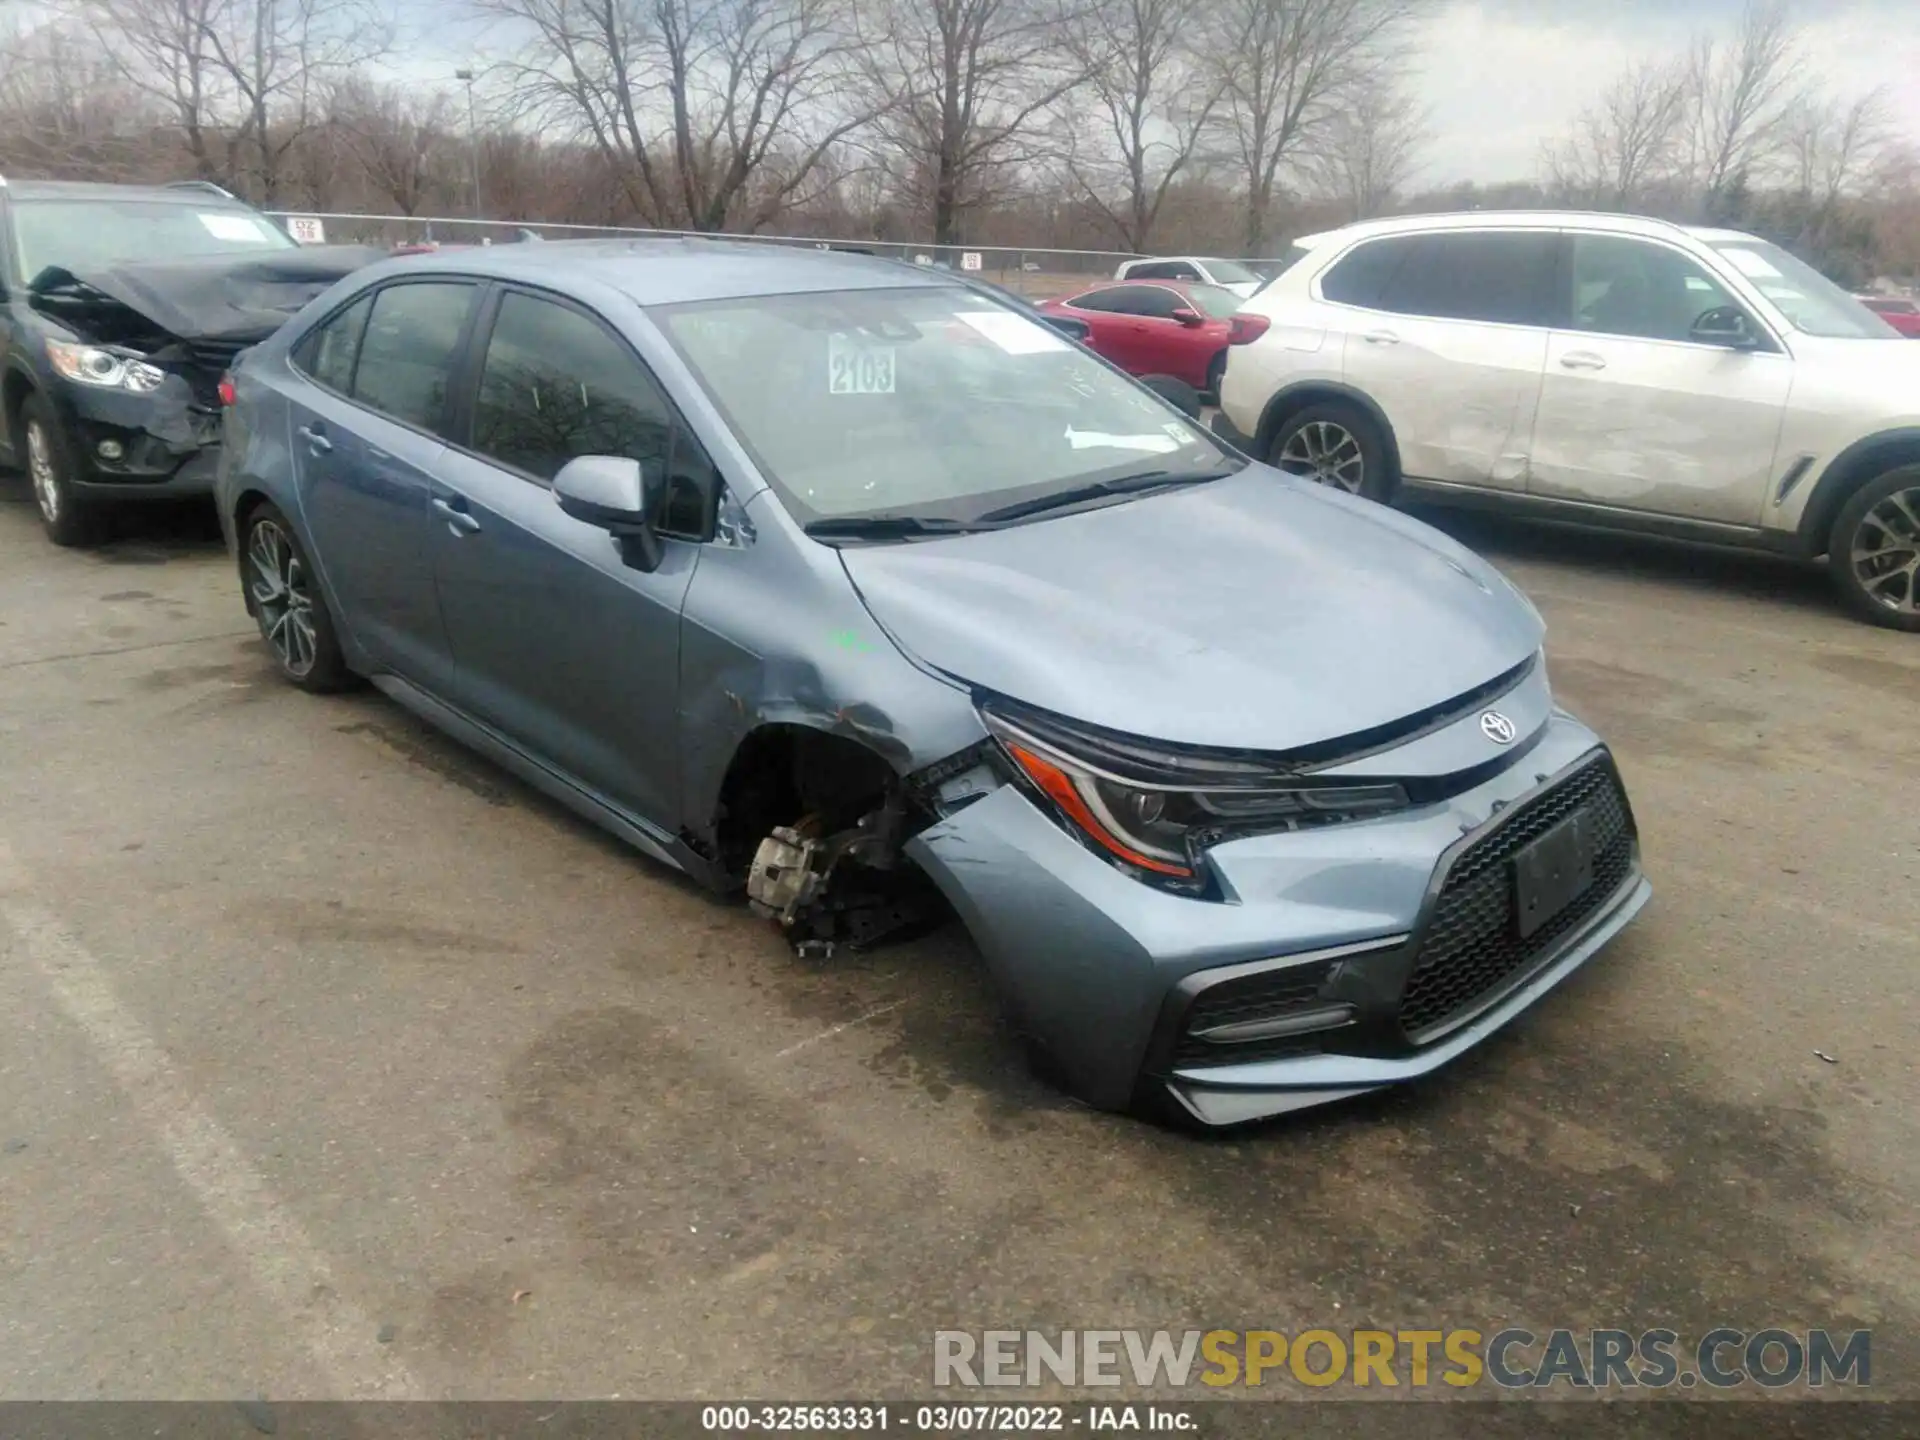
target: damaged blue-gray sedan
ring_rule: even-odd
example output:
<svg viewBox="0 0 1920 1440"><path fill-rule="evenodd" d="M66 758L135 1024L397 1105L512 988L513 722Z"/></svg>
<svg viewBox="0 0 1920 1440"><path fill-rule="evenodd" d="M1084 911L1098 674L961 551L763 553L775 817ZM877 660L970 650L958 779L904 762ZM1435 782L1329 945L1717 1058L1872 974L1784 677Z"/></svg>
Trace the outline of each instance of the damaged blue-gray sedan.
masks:
<svg viewBox="0 0 1920 1440"><path fill-rule="evenodd" d="M1220 1125L1264 1117L1426 1075L1503 1025L1593 955L1648 899L1631 808L1608 750L1550 698L1538 613L1493 568L1420 522L1253 463L1098 358L966 280L869 257L709 243L587 242L460 252L382 263L342 281L236 368L217 494L247 603L287 680L319 691L361 678L659 860L748 900L810 954L875 944L957 912L979 945L1014 1022L1049 1072L1089 1102Z"/></svg>

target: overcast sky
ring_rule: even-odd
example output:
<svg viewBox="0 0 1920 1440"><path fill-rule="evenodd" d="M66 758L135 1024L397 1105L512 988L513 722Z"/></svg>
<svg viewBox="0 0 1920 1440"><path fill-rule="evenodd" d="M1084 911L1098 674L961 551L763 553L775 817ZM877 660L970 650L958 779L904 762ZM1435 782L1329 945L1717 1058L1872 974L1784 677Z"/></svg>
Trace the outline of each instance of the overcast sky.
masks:
<svg viewBox="0 0 1920 1440"><path fill-rule="evenodd" d="M1416 36L1414 90L1430 108L1433 138L1428 154L1428 180L1527 178L1536 172L1542 142L1560 131L1627 64L1680 51L1695 31L1709 27L1730 31L1741 9L1741 0L1449 0ZM1885 84L1894 113L1909 139L1920 144L1920 0L1802 0L1806 69L1836 93L1857 94Z"/></svg>

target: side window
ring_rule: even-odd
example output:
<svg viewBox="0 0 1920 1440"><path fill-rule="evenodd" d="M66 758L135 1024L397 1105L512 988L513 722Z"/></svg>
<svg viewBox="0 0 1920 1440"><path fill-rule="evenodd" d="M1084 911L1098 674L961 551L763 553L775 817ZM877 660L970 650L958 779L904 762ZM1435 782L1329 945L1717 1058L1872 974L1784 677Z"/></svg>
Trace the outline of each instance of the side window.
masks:
<svg viewBox="0 0 1920 1440"><path fill-rule="evenodd" d="M1127 291L1124 287L1114 287L1108 289L1091 292L1074 298L1069 302L1074 308L1085 311L1106 312L1116 312L1122 309Z"/></svg>
<svg viewBox="0 0 1920 1440"><path fill-rule="evenodd" d="M604 326L579 311L520 292L504 294L488 342L474 409L473 448L545 483L570 459L588 454L627 456L667 479L661 514L655 518L663 532L703 538L709 501L719 488L714 466L695 438L676 422L668 400L638 359Z"/></svg>
<svg viewBox="0 0 1920 1440"><path fill-rule="evenodd" d="M1672 341L1686 341L1698 316L1712 309L1739 304L1704 268L1676 250L1627 237L1577 234L1572 237L1572 326L1581 331Z"/></svg>
<svg viewBox="0 0 1920 1440"><path fill-rule="evenodd" d="M304 336L292 354L295 365L319 383L343 395L351 393L354 368L366 319L372 304L371 297L362 297Z"/></svg>
<svg viewBox="0 0 1920 1440"><path fill-rule="evenodd" d="M1321 295L1328 301L1368 308L1379 308L1386 289L1394 281L1408 252L1410 242L1403 238L1389 238L1361 243L1337 261L1320 280Z"/></svg>
<svg viewBox="0 0 1920 1440"><path fill-rule="evenodd" d="M433 431L443 424L450 374L476 288L469 282L420 281L390 285L375 293L353 376L352 396L362 404L407 423Z"/></svg>
<svg viewBox="0 0 1920 1440"><path fill-rule="evenodd" d="M1135 294L1130 300L1130 313L1155 318L1170 319L1176 309L1189 304L1187 300L1176 292L1157 286L1138 286Z"/></svg>
<svg viewBox="0 0 1920 1440"><path fill-rule="evenodd" d="M1166 262L1150 262L1129 267L1127 278L1141 280L1174 278L1172 272L1176 267Z"/></svg>
<svg viewBox="0 0 1920 1440"><path fill-rule="evenodd" d="M1557 234L1544 231L1485 231L1410 236L1408 255L1384 293L1381 308L1397 313L1426 317L1547 327L1560 322L1560 308L1552 302Z"/></svg>

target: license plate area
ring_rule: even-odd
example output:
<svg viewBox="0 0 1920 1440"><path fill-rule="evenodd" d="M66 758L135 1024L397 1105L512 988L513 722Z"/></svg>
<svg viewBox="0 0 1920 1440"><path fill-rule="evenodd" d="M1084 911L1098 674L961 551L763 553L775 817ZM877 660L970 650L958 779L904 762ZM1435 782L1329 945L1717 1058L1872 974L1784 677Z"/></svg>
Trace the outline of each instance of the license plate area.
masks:
<svg viewBox="0 0 1920 1440"><path fill-rule="evenodd" d="M1592 885L1595 853L1595 826L1590 812L1583 807L1515 854L1513 861L1516 930L1521 939L1529 938L1563 911Z"/></svg>

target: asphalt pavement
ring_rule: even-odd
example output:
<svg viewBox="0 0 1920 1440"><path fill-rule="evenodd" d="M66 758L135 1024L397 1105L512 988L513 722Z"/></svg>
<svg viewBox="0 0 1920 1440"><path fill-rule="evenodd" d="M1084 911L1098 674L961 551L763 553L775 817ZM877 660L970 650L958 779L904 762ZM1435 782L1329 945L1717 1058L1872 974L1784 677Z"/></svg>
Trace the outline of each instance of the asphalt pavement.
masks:
<svg viewBox="0 0 1920 1440"><path fill-rule="evenodd" d="M857 1397L925 1392L935 1329L1673 1326L1871 1326L1876 1388L1920 1391L1920 1128L1915 975L1920 956L1920 642L1844 618L1819 574L1774 561L1473 519L1442 522L1513 576L1545 613L1556 693L1614 744L1638 814L1655 900L1630 933L1512 1030L1428 1084L1219 1139L1185 1137L1079 1107L1029 1076L959 928L866 956L803 963L766 927L612 842L371 693L313 699L275 680L210 521L194 510L138 516L100 550L62 553L44 542L22 486L0 488L0 1397Z"/></svg>

